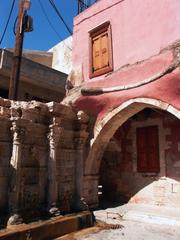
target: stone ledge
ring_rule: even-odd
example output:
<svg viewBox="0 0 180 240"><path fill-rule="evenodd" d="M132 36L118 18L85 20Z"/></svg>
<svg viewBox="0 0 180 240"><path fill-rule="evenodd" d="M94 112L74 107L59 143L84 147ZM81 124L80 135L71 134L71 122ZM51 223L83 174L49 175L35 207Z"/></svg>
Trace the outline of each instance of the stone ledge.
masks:
<svg viewBox="0 0 180 240"><path fill-rule="evenodd" d="M28 224L22 224L14 226L8 226L7 228L0 231L0 239L7 240L13 240L30 239L34 240L53 239L64 235L73 232L87 227L91 227L93 224L92 216L91 212L87 211L85 211L80 213L63 216L52 218L52 219L39 222L36 222Z"/></svg>

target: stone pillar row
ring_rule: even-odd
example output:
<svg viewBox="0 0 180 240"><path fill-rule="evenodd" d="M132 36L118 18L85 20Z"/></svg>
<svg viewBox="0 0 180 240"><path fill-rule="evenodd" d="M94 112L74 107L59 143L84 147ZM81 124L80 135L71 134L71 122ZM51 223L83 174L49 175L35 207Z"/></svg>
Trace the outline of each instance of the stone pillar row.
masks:
<svg viewBox="0 0 180 240"><path fill-rule="evenodd" d="M73 207L79 210L84 208L82 199L83 179L84 159L86 155L87 146L87 142L89 134L87 129L88 123L88 118L84 113L75 111L70 107L53 102L46 104L34 102L30 103L16 102L12 102L7 106L2 106L6 111L6 117L11 124L11 144L12 148L11 159L9 160L8 195L9 225L22 223L25 220L43 212L52 216L57 216L61 214L58 202L63 193L62 189L68 188L67 181L74 181L70 183L73 187L70 194L74 197L74 203ZM64 165L67 172L63 179L59 180ZM71 139L64 144L69 137L66 133L71 133ZM68 161L72 163L68 168ZM69 168L73 170L68 172ZM74 176L68 175L69 174L74 174ZM64 206L60 206L61 210ZM67 154L68 159L65 158ZM64 155L60 153L66 153ZM59 163L61 167L59 168Z"/></svg>

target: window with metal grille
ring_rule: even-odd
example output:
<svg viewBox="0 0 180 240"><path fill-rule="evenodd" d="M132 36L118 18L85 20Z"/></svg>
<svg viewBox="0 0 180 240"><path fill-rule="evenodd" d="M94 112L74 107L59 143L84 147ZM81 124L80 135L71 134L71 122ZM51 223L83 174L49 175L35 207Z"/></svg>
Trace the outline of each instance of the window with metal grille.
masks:
<svg viewBox="0 0 180 240"><path fill-rule="evenodd" d="M100 0L78 0L78 13L80 13L88 8L96 2Z"/></svg>
<svg viewBox="0 0 180 240"><path fill-rule="evenodd" d="M158 129L158 127L156 126L150 126L146 127L137 128L136 133L137 153L137 171L140 172L159 172L160 170L159 151Z"/></svg>
<svg viewBox="0 0 180 240"><path fill-rule="evenodd" d="M108 72L112 71L113 67L112 60L112 56L111 37L111 33L110 24L111 23L107 22L90 31L90 78L104 74Z"/></svg>

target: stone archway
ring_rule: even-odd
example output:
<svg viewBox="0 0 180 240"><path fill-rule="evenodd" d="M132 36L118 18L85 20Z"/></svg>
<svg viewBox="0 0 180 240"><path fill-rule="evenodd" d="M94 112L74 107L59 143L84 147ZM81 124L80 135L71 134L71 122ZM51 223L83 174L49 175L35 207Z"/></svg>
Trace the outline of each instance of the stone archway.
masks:
<svg viewBox="0 0 180 240"><path fill-rule="evenodd" d="M98 201L97 197L99 172L100 165L103 154L106 147L109 141L119 127L131 117L145 108L156 108L170 113L176 117L180 119L180 111L176 109L172 106L164 102L155 99L143 98L135 98L137 99L132 99L124 103L110 112L99 122L95 124L94 131L94 137L91 141L91 148L88 156L85 163L84 174L84 195L91 206L96 206Z"/></svg>

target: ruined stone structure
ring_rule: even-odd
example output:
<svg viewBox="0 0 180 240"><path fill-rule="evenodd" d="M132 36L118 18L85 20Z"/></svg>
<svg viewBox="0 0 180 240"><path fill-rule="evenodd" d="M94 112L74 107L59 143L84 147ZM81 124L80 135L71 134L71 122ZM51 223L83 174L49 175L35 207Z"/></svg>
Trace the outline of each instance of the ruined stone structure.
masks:
<svg viewBox="0 0 180 240"><path fill-rule="evenodd" d="M114 0L110 1L100 0L76 17L74 21L73 50L73 68L68 78L66 98L60 103L16 102L1 99L0 119L1 123L0 140L0 178L0 209L6 220L11 224L30 219L45 214L56 215L86 208L96 208L99 204L132 202L173 207L180 207L180 109L179 95L180 91L180 32L179 23L180 4L179 0L158 1L154 0ZM98 192L103 192L99 197Z"/></svg>
<svg viewBox="0 0 180 240"><path fill-rule="evenodd" d="M50 215L58 215L60 210L61 214L69 212L79 208L79 174L81 168L84 151L84 147L88 135L87 128L88 118L80 112L77 113L70 108L57 103L51 102L47 104L32 102L13 102L1 99L0 104L0 116L1 126L0 135L0 184L0 204L1 220L6 221L9 217L9 224L17 223L45 215L49 212Z"/></svg>

